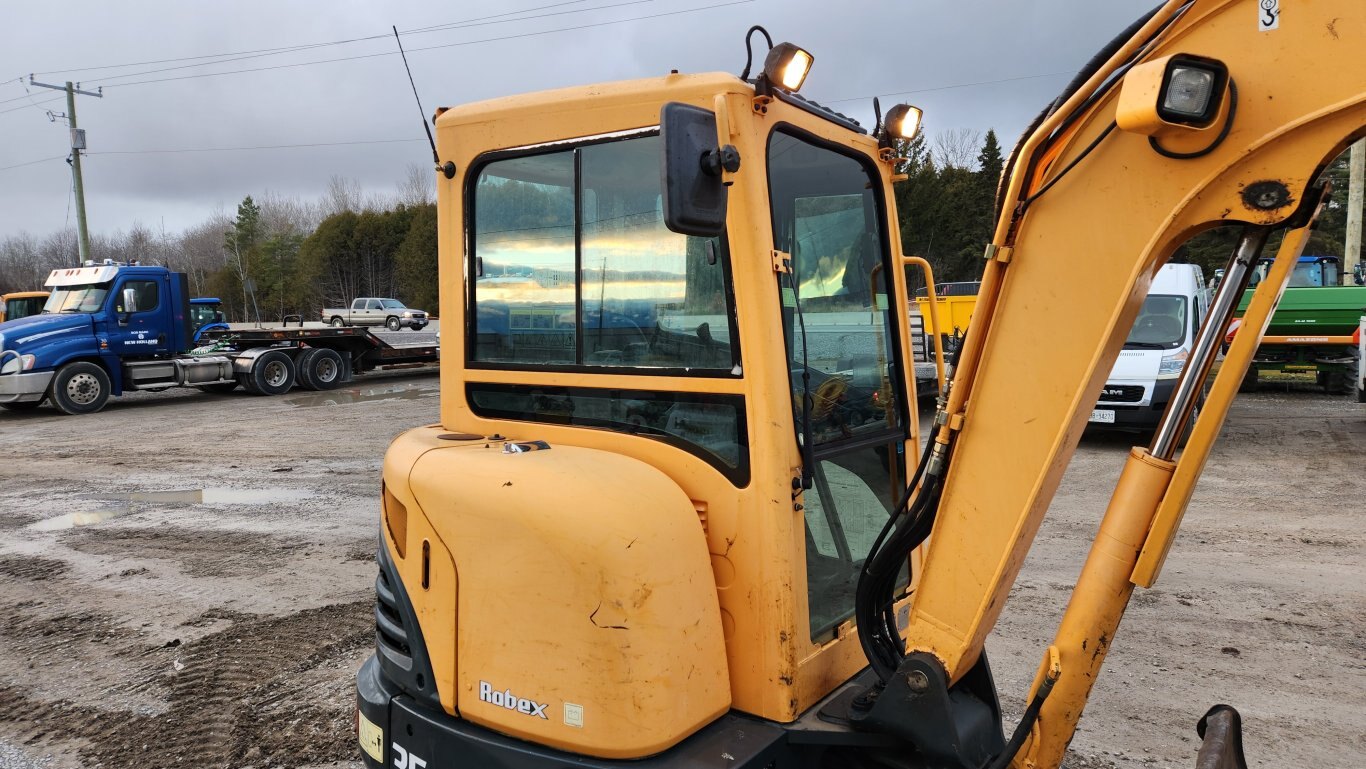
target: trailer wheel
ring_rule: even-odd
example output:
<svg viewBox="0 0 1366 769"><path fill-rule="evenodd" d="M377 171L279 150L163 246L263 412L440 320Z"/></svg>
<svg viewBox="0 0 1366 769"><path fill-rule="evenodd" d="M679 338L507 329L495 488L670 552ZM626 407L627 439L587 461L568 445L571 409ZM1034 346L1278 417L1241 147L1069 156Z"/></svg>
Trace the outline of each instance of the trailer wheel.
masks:
<svg viewBox="0 0 1366 769"><path fill-rule="evenodd" d="M278 395L286 392L293 387L296 377L296 368L293 360L285 351L273 350L258 356L246 376L244 384L249 393L260 395Z"/></svg>
<svg viewBox="0 0 1366 769"><path fill-rule="evenodd" d="M386 328L391 331L401 331L401 324L400 319L394 316L389 316L386 321Z"/></svg>
<svg viewBox="0 0 1366 769"><path fill-rule="evenodd" d="M1346 395L1352 392L1352 383L1348 378L1346 372L1340 371L1329 371L1320 374L1320 382L1323 387L1326 394L1333 395Z"/></svg>
<svg viewBox="0 0 1366 769"><path fill-rule="evenodd" d="M1258 371L1254 365L1249 367L1238 389L1238 393L1255 393L1258 389Z"/></svg>
<svg viewBox="0 0 1366 769"><path fill-rule="evenodd" d="M324 348L310 348L304 352L296 362L299 384L303 387L313 390L329 390L334 389L344 382L347 371L342 355L332 349Z"/></svg>
<svg viewBox="0 0 1366 769"><path fill-rule="evenodd" d="M98 412L106 404L110 394L110 380L104 369L93 363L80 361L66 364L54 376L48 395L53 404L64 414L85 414Z"/></svg>
<svg viewBox="0 0 1366 769"><path fill-rule="evenodd" d="M331 318L330 323L331 326L340 328L346 325L345 321L340 316L335 316Z"/></svg>

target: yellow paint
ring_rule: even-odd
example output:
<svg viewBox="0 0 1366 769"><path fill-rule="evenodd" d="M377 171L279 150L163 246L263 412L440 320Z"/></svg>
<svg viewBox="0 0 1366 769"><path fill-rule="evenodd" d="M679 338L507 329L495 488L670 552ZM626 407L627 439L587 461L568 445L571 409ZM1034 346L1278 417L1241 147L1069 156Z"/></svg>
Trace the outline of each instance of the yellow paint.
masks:
<svg viewBox="0 0 1366 769"><path fill-rule="evenodd" d="M941 318L943 322L942 333L955 335L966 332L976 307L977 296L948 296L936 297L933 303L934 310L927 312L927 308L931 307L931 302L928 297L917 296L914 301L917 310L923 318L926 333L934 334L939 333Z"/></svg>
<svg viewBox="0 0 1366 769"><path fill-rule="evenodd" d="M1235 336L1207 396L1205 404L1178 463L1172 485L1162 501L1131 577L1135 585L1146 588L1154 584L1179 527L1185 510L1229 407L1252 360L1264 332L1310 234L1308 226L1286 233L1271 269L1258 286L1243 317L1241 329L1257 329L1257 334L1241 333Z"/></svg>

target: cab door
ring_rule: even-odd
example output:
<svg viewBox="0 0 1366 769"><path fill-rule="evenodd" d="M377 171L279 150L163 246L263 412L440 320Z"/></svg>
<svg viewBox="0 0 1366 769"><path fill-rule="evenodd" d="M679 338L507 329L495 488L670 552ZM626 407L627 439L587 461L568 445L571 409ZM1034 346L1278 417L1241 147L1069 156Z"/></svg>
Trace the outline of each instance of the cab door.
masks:
<svg viewBox="0 0 1366 769"><path fill-rule="evenodd" d="M166 318L169 305L168 281L157 276L132 276L118 283L111 299L113 311L109 329L110 351L121 357L146 357L170 352Z"/></svg>

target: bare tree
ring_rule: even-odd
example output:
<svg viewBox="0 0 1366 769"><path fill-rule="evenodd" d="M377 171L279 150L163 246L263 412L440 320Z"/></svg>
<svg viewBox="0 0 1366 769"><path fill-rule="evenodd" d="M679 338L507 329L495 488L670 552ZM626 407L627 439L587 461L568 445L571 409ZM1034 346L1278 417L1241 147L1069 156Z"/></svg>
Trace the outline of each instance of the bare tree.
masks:
<svg viewBox="0 0 1366 769"><path fill-rule="evenodd" d="M348 211L358 212L368 208L363 198L364 192L356 180L337 175L333 175L329 180L327 188L319 204L321 216L325 217Z"/></svg>
<svg viewBox="0 0 1366 769"><path fill-rule="evenodd" d="M283 196L268 190L255 199L260 209L261 222L264 234L271 236L285 234L306 234L314 230L322 217L320 205L315 204L295 198Z"/></svg>
<svg viewBox="0 0 1366 769"><path fill-rule="evenodd" d="M397 202L408 207L412 207L430 204L434 202L435 195L434 172L429 167L415 163L411 163L406 167L404 177L398 184Z"/></svg>
<svg viewBox="0 0 1366 769"><path fill-rule="evenodd" d="M938 132L934 138L932 154L936 165L942 168L955 168L969 170L975 170L978 154L982 144L981 132L964 128L958 128Z"/></svg>

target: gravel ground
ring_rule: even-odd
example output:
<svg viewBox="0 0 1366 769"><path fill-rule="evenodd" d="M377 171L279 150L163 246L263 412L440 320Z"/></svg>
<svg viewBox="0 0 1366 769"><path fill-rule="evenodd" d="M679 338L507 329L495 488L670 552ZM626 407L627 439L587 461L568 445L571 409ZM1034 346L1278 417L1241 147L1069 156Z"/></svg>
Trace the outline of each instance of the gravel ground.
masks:
<svg viewBox="0 0 1366 769"><path fill-rule="evenodd" d="M120 397L95 417L61 417L48 407L26 414L0 412L0 437L12 450L0 465L0 704L0 768L358 766L352 731L351 675L370 651L379 469L385 446L400 431L437 420L437 378L430 373L370 374L341 390L266 398L178 391ZM1137 591L1074 742L1070 767L1193 766L1196 720L1214 701L1234 704L1244 712L1248 757L1253 766L1347 766L1366 751L1366 538L1359 520L1366 511L1366 406L1306 391L1240 396L1186 516L1185 526L1156 588ZM1007 716L1017 718L1029 680L1054 630L1131 438L1104 434L1085 437L989 646Z"/></svg>

